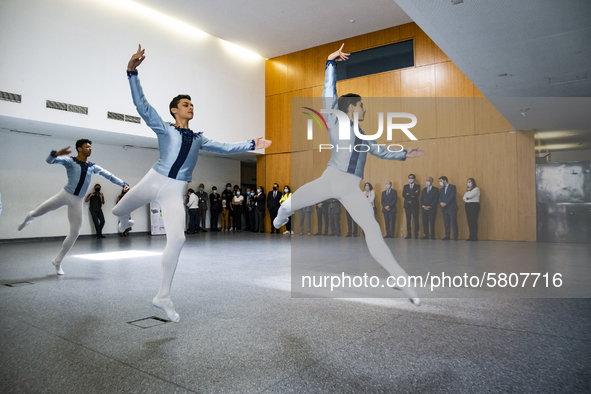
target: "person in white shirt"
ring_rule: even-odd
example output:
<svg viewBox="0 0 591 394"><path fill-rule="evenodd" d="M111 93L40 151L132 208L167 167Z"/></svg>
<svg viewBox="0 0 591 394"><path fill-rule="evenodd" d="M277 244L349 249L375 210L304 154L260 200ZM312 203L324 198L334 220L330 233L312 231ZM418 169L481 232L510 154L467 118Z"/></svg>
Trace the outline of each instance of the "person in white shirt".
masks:
<svg viewBox="0 0 591 394"><path fill-rule="evenodd" d="M193 189L188 189L189 197L188 201L185 205L188 207L189 217L189 227L188 234L194 234L197 232L196 227L198 224L198 211L199 213L198 199Z"/></svg>
<svg viewBox="0 0 591 394"><path fill-rule="evenodd" d="M243 212L243 204L244 198L241 194L240 189L237 189L235 194L232 200L232 209L234 216L234 224L237 232L241 232L242 225L241 220Z"/></svg>
<svg viewBox="0 0 591 394"><path fill-rule="evenodd" d="M470 234L470 235L467 241L477 241L478 223L478 216L480 208L480 204L479 200L480 196L480 189L476 185L476 181L472 178L468 178L467 183L467 190L463 197L465 204L466 213Z"/></svg>
<svg viewBox="0 0 591 394"><path fill-rule="evenodd" d="M366 182L364 186L364 193L365 195L368 199L372 207L374 212L374 217L377 213L377 210L375 206L375 192L371 183L370 182Z"/></svg>

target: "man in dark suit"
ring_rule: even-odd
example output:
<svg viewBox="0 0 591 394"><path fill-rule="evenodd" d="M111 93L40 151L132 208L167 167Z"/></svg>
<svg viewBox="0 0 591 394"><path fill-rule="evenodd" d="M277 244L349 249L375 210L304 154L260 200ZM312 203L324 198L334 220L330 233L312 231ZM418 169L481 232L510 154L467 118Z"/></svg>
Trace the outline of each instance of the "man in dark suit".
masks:
<svg viewBox="0 0 591 394"><path fill-rule="evenodd" d="M457 212L458 208L456 200L456 189L455 185L450 185L446 176L439 177L441 189L439 192L439 203L442 208L442 211L445 229L445 238L442 240L450 240L450 225L453 230L454 236L454 240L458 241Z"/></svg>
<svg viewBox="0 0 591 394"><path fill-rule="evenodd" d="M318 231L315 235L328 235L329 225L329 221L328 212L329 204L328 200L320 202L316 205L317 219L318 227ZM323 219L325 224L325 228L324 232L322 231L323 225L322 227Z"/></svg>
<svg viewBox="0 0 591 394"><path fill-rule="evenodd" d="M267 202L267 208L269 212L271 219L271 224L276 217L281 204L280 205L280 200L283 194L278 190L279 186L276 182L273 185L273 190L268 193ZM275 233L279 234L279 230L272 225L271 228L271 233Z"/></svg>
<svg viewBox="0 0 591 394"><path fill-rule="evenodd" d="M421 197L420 202L422 210L422 218L424 234L423 240L430 239L435 240L435 223L437 208L439 201L439 190L433 184L433 178L428 176L426 183L426 187L423 191Z"/></svg>
<svg viewBox="0 0 591 394"><path fill-rule="evenodd" d="M222 198L218 192L217 194L217 187L213 185L212 192L209 196L211 210L210 217L210 231L219 231L218 226L218 218L222 210Z"/></svg>
<svg viewBox="0 0 591 394"><path fill-rule="evenodd" d="M384 217L386 232L385 238L394 238L395 228L396 211L397 195L397 191L392 188L392 182L388 181L386 185L386 190L382 193L381 202L382 208L382 212Z"/></svg>
<svg viewBox="0 0 591 394"><path fill-rule="evenodd" d="M404 185L402 196L404 199L404 206L406 214L407 226L407 235L405 239L412 239L411 216L414 220L414 235L416 239L418 239L419 225L419 207L420 185L414 183L415 179L415 174L410 174L408 179L410 184Z"/></svg>
<svg viewBox="0 0 591 394"><path fill-rule="evenodd" d="M341 234L340 218L341 214L341 204L339 200L335 199L328 199L329 204L328 213L330 220L330 225L331 231L330 236L340 236Z"/></svg>

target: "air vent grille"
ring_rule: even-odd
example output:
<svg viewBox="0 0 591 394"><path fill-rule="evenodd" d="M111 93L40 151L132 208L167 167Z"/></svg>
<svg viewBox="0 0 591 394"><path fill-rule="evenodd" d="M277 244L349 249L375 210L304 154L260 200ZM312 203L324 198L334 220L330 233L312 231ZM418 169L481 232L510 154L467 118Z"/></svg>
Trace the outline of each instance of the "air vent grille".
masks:
<svg viewBox="0 0 591 394"><path fill-rule="evenodd" d="M8 101L10 102L21 103L22 96L20 94L10 93L8 92L0 91L0 100Z"/></svg>
<svg viewBox="0 0 591 394"><path fill-rule="evenodd" d="M109 119L128 122L132 123L141 124L140 117L136 116L133 116L119 113L108 111L107 114L107 118Z"/></svg>
<svg viewBox="0 0 591 394"><path fill-rule="evenodd" d="M50 100L46 100L46 108L76 113L81 114L88 115L88 107L81 106L77 105L64 103Z"/></svg>

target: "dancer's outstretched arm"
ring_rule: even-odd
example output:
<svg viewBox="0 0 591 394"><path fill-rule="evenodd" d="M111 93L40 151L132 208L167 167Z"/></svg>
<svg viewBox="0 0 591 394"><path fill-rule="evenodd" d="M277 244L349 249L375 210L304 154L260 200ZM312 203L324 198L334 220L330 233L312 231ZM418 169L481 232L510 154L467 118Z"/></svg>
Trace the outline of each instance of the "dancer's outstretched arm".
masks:
<svg viewBox="0 0 591 394"><path fill-rule="evenodd" d="M334 110L338 109L338 97L336 87L336 63L334 62L347 60L350 54L342 52L344 45L343 43L340 49L330 54L327 59L325 70L325 78L323 94L322 93L324 109L330 109ZM325 118L328 126L329 123L335 127L337 123L337 117L332 114L325 114Z"/></svg>
<svg viewBox="0 0 591 394"><path fill-rule="evenodd" d="M271 145L272 141L263 139L263 137L259 137L255 139L242 142L232 143L224 143L209 139L202 135L203 141L201 147L204 151L220 154L228 155L232 154L241 153L246 151L267 148Z"/></svg>
<svg viewBox="0 0 591 394"><path fill-rule="evenodd" d="M93 167L93 172L96 174L100 175L115 184L122 187L125 192L129 190L129 185L125 182L101 167L95 164Z"/></svg>
<svg viewBox="0 0 591 394"><path fill-rule="evenodd" d="M128 63L127 69L127 73L130 85L133 101L139 114L149 127L157 134L165 134L167 131L161 118L154 108L148 103L144 95L143 90L140 84L138 76L137 67L142 63L145 58L145 50L139 45L138 50L131 58Z"/></svg>
<svg viewBox="0 0 591 394"><path fill-rule="evenodd" d="M47 156L46 162L50 164L60 164L65 165L71 161L67 159L69 158L59 157L62 156L67 155L71 153L70 147L69 147L56 151L52 151L48 157Z"/></svg>

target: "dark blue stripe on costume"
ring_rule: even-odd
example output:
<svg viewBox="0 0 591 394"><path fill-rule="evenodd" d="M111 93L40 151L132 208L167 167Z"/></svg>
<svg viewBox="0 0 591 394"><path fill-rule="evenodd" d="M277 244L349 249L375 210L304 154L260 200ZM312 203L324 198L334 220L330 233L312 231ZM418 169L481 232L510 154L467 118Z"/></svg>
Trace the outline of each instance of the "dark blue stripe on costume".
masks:
<svg viewBox="0 0 591 394"><path fill-rule="evenodd" d="M80 192L80 191L83 186L85 182L88 169L88 166L80 162L78 162L81 168L81 173L79 181L73 195L78 196Z"/></svg>
<svg viewBox="0 0 591 394"><path fill-rule="evenodd" d="M359 139L356 135L355 141L353 147L353 151L351 155L347 171L349 173L355 174L357 164L360 152L356 151L355 148L361 141L361 139Z"/></svg>
<svg viewBox="0 0 591 394"><path fill-rule="evenodd" d="M177 157L169 172L168 177L175 179L177 176L180 169L186 160L191 148L193 141L193 132L187 129L175 128L181 133L182 141L181 147Z"/></svg>

